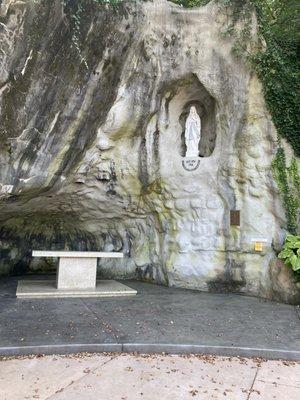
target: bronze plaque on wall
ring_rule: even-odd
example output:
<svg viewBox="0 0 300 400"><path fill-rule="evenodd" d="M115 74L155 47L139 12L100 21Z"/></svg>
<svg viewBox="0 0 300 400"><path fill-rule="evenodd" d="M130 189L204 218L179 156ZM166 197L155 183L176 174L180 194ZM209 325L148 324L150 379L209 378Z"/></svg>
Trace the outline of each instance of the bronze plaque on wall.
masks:
<svg viewBox="0 0 300 400"><path fill-rule="evenodd" d="M240 210L230 210L230 225L233 226L240 226Z"/></svg>

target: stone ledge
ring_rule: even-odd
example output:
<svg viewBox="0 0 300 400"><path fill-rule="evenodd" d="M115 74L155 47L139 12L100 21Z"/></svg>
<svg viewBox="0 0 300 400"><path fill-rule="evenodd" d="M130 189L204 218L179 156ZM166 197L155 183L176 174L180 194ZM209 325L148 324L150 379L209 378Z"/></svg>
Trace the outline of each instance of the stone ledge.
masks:
<svg viewBox="0 0 300 400"><path fill-rule="evenodd" d="M113 280L97 280L96 288L86 289L56 289L56 282L51 280L19 280L16 293L17 298L58 298L91 297L105 297L128 296L133 296L137 294L137 291L123 284Z"/></svg>

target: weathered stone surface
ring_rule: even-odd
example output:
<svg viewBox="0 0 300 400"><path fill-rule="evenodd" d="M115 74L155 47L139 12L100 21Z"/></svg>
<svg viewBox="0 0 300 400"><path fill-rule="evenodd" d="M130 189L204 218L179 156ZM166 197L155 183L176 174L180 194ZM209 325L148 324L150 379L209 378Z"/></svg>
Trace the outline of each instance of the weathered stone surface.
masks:
<svg viewBox="0 0 300 400"><path fill-rule="evenodd" d="M285 265L281 260L273 259L270 264L270 275L272 286L271 292L273 298L280 301L287 302L299 305L300 303L300 282L297 282L293 274L292 270Z"/></svg>
<svg viewBox="0 0 300 400"><path fill-rule="evenodd" d="M87 71L72 45L71 33L59 2L4 0L1 6L0 134L1 248L1 272L20 272L36 267L30 260L30 248L124 251L125 259L99 262L99 271L105 277L136 277L176 286L208 290L231 290L269 297L273 296L272 275L268 265L275 256L273 245L278 246L284 235L284 215L270 168L276 147L276 133L264 102L261 84L245 64L234 56L232 39L220 36L226 18L213 2L198 9L187 10L165 1L126 3L116 8L93 5L82 20L82 53L89 67ZM185 120L191 104L195 106L201 118L200 164L194 171L183 168ZM241 210L241 227L230 226L229 219L230 210ZM267 239L262 253L253 254L253 238Z"/></svg>

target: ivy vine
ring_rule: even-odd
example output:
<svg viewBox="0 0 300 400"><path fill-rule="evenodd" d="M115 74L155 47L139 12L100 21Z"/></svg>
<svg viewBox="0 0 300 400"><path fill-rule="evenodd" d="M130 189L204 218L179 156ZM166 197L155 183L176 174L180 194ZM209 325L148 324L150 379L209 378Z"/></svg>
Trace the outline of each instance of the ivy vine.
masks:
<svg viewBox="0 0 300 400"><path fill-rule="evenodd" d="M282 195L283 203L287 220L287 227L290 233L297 234L299 227L298 218L299 220L300 200L300 179L297 162L295 158L292 161L289 167L286 166L286 158L285 154L284 149L280 146L277 151L274 159L272 163L273 174L277 183L279 189Z"/></svg>
<svg viewBox="0 0 300 400"><path fill-rule="evenodd" d="M300 137L299 130L300 122L299 118L300 94L299 20L297 16L297 0L216 0L222 10L230 16L228 25L222 35L232 35L235 39L235 44L233 50L239 57L242 53L251 63L258 75L263 85L264 96L277 130L280 136L286 138L293 148L296 155L300 157ZM72 42L81 62L88 68L87 64L80 47L80 28L82 17L87 8L93 4L114 6L126 0L61 0L62 7L71 18ZM251 20L254 10L258 19L259 39L256 43L251 43ZM207 4L211 0L172 0L176 4L190 8ZM239 28L239 21L243 21L242 28Z"/></svg>
<svg viewBox="0 0 300 400"><path fill-rule="evenodd" d="M297 16L297 0L216 0L221 10L228 15L228 23L221 35L231 35L235 40L233 51L238 56L243 56L256 72L263 86L264 97L279 136L284 138L291 144L296 156L300 156L299 112L300 94L299 20ZM296 233L298 227L299 205L299 185L300 179L296 159L292 160L291 166L287 166L283 147L280 144L272 165L272 170L283 200L287 219L288 230L292 233ZM61 0L63 8L71 18L72 42L81 62L87 69L89 68L80 48L80 27L83 15L87 7L93 4L113 6L126 0ZM206 5L211 0L173 0L173 2L184 7L194 7ZM258 39L252 40L251 30L254 12L258 22Z"/></svg>
<svg viewBox="0 0 300 400"><path fill-rule="evenodd" d="M280 137L284 137L291 144L296 156L300 155L299 113L300 89L300 64L298 55L299 47L299 22L296 16L296 0L218 0L220 7L230 15L229 22L223 34L233 36L235 40L233 51L239 56L243 56L255 70L263 86L264 97L279 136L279 147L272 164L273 174L281 194L287 220L287 228L291 233L296 234L299 227L300 195L300 178L296 158L292 159L290 166L287 165L284 149L281 145ZM252 41L251 28L254 11L258 21L258 40Z"/></svg>

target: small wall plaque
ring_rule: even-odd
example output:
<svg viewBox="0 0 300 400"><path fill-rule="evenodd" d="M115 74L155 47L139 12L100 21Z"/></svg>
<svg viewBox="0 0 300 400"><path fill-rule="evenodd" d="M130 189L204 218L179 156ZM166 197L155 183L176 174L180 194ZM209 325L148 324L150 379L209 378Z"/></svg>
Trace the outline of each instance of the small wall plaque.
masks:
<svg viewBox="0 0 300 400"><path fill-rule="evenodd" d="M254 238L256 239L252 239L251 242L254 243L254 251L258 252L262 252L263 250L263 245L268 243L268 240L264 238Z"/></svg>
<svg viewBox="0 0 300 400"><path fill-rule="evenodd" d="M200 163L200 158L194 157L196 158L186 157L184 159L183 157L182 164L183 168L188 171L193 171L197 169L199 167Z"/></svg>
<svg viewBox="0 0 300 400"><path fill-rule="evenodd" d="M261 242L254 242L254 250L258 252L262 252L263 250L263 243Z"/></svg>
<svg viewBox="0 0 300 400"><path fill-rule="evenodd" d="M240 226L240 210L230 210L230 225L233 226Z"/></svg>

